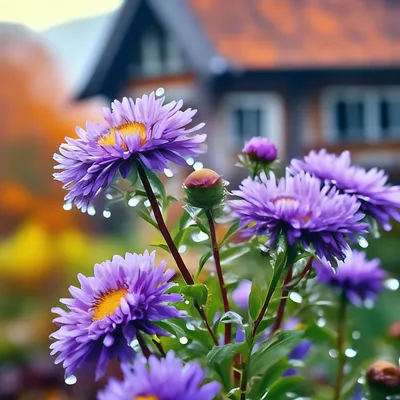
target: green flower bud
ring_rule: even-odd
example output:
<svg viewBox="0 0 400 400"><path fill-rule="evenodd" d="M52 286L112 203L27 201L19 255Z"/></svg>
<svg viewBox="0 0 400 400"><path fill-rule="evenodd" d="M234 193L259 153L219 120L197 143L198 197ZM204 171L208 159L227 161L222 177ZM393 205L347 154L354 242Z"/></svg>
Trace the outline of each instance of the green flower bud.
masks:
<svg viewBox="0 0 400 400"><path fill-rule="evenodd" d="M370 366L367 371L367 380L371 390L372 398L380 398L379 395L389 395L400 394L400 368L392 363L385 361L377 361Z"/></svg>
<svg viewBox="0 0 400 400"><path fill-rule="evenodd" d="M186 192L186 202L192 206L205 209L212 209L220 205L225 199L226 195L226 191L225 189L226 183L219 174L210 169L203 169L192 172L185 180L183 186Z"/></svg>

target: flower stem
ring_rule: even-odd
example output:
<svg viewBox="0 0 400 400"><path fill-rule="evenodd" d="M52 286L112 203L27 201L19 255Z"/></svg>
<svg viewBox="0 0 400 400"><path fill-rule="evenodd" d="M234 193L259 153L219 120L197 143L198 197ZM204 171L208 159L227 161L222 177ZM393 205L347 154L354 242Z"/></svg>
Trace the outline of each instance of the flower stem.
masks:
<svg viewBox="0 0 400 400"><path fill-rule="evenodd" d="M152 340L152 341L157 348L160 353L161 357L164 358L166 357L166 354L162 345L160 341L157 336L154 336Z"/></svg>
<svg viewBox="0 0 400 400"><path fill-rule="evenodd" d="M346 310L347 300L344 292L343 291L340 301L338 313L337 318L337 339L338 361L338 369L334 391L334 400L339 400L340 398L343 381L344 376L345 356L344 348L345 346L345 332L346 314Z"/></svg>
<svg viewBox="0 0 400 400"><path fill-rule="evenodd" d="M242 372L242 377L240 385L240 400L246 400L246 396L248 375L248 368L247 364L243 363Z"/></svg>
<svg viewBox="0 0 400 400"><path fill-rule="evenodd" d="M210 230L212 250L216 268L218 278L223 302L224 312L226 313L230 311L229 303L222 270L220 261L220 257L218 245L216 237L215 226L211 210L207 210L206 214ZM232 328L231 324L225 324L225 344L231 344Z"/></svg>
<svg viewBox="0 0 400 400"><path fill-rule="evenodd" d="M145 342L140 332L138 330L136 333L136 337L138 341L140 347L142 351L144 356L148 359L152 354L152 353Z"/></svg>
<svg viewBox="0 0 400 400"><path fill-rule="evenodd" d="M186 284L193 285L194 281L192 276L186 266L168 230L163 217L157 200L145 171L140 162L136 163L140 178L153 211L156 221L163 236L179 269ZM218 345L218 341L207 319L206 315L202 306L195 301L194 304L205 324L212 338L215 345Z"/></svg>
<svg viewBox="0 0 400 400"><path fill-rule="evenodd" d="M277 312L277 315L271 330L271 336L278 330L280 329L283 319L288 293L289 295L289 289L287 286L292 279L293 273L293 267L290 267L288 271L283 284L282 293L280 301Z"/></svg>
<svg viewBox="0 0 400 400"><path fill-rule="evenodd" d="M155 195L153 191L145 171L143 167L140 162L137 162L137 167L139 175L146 193L151 205L156 221L163 236L179 269L181 273L183 278L188 285L194 284L194 281L192 277L176 247L165 223L158 203Z"/></svg>

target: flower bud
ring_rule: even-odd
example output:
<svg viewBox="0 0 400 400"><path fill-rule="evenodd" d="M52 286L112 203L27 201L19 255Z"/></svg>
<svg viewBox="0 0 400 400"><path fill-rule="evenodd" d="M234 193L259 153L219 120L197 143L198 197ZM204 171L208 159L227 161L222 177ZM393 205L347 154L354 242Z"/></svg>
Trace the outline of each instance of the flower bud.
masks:
<svg viewBox="0 0 400 400"><path fill-rule="evenodd" d="M187 194L186 199L187 203L195 207L209 209L211 209L219 205L224 201L226 193L225 188L225 183L219 174L210 169L203 169L192 172L185 180L183 186Z"/></svg>
<svg viewBox="0 0 400 400"><path fill-rule="evenodd" d="M264 137L253 137L250 141L246 142L244 147L242 151L243 153L247 154L252 161L257 161L269 163L277 159L277 149L274 143L269 140L268 138Z"/></svg>
<svg viewBox="0 0 400 400"><path fill-rule="evenodd" d="M370 366L367 371L367 380L370 386L374 393L380 393L384 395L396 394L400 394L400 368L393 364L389 362L385 361L377 361Z"/></svg>

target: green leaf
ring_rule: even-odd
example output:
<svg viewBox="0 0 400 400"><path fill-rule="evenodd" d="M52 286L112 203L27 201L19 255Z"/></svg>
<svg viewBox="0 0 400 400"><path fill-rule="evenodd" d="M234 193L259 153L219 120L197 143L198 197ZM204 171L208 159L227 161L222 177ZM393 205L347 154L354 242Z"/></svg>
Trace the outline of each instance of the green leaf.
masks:
<svg viewBox="0 0 400 400"><path fill-rule="evenodd" d="M192 225L193 226L188 226L188 227L179 231L175 236L173 240L177 248L179 249L179 248L183 243L186 237L190 230L196 229L196 227Z"/></svg>
<svg viewBox="0 0 400 400"><path fill-rule="evenodd" d="M249 313L252 319L255 321L261 309L266 296L263 291L258 281L259 280L254 279L252 283L251 290L249 298Z"/></svg>
<svg viewBox="0 0 400 400"><path fill-rule="evenodd" d="M276 362L289 354L301 341L304 336L304 331L294 330L292 331L282 331L278 333L270 339L262 344L258 350L252 355L250 365L250 376L263 373L267 369Z"/></svg>
<svg viewBox="0 0 400 400"><path fill-rule="evenodd" d="M337 342L337 335L335 331L333 331L326 327L321 327L314 323L310 323L307 327L305 331L305 336L310 339L316 342L326 342L333 346L336 346Z"/></svg>
<svg viewBox="0 0 400 400"><path fill-rule="evenodd" d="M195 284L191 285L185 285L179 286L179 293L181 293L195 300L200 304L206 304L208 295L208 290L206 286L202 284Z"/></svg>
<svg viewBox="0 0 400 400"><path fill-rule="evenodd" d="M171 321L173 320L164 320L162 321L157 321L156 324L161 328L173 335L174 335L178 338L187 336L186 332L177 324L173 322Z"/></svg>
<svg viewBox="0 0 400 400"><path fill-rule="evenodd" d="M209 294L206 307L207 316L210 321L214 320L215 314L219 309L222 303L222 299L221 292L218 279L217 277L211 277L205 282L208 288Z"/></svg>
<svg viewBox="0 0 400 400"><path fill-rule="evenodd" d="M287 399L286 393L293 392L299 385L303 381L303 377L298 375L296 376L292 376L283 378L278 381L273 385L271 387L264 399L268 400L272 400Z"/></svg>
<svg viewBox="0 0 400 400"><path fill-rule="evenodd" d="M220 321L221 323L228 324L234 324L243 327L243 318L237 313L232 311L228 311L221 316Z"/></svg>
<svg viewBox="0 0 400 400"><path fill-rule="evenodd" d="M202 255L199 261L199 265L198 269L196 273L196 279L199 276L203 268L207 261L211 258L212 254L212 252L211 250Z"/></svg>
<svg viewBox="0 0 400 400"><path fill-rule="evenodd" d="M219 249L220 248L227 242L228 242L231 237L239 230L240 226L240 219L239 221L238 219L234 221L230 227L222 240L219 245Z"/></svg>
<svg viewBox="0 0 400 400"><path fill-rule="evenodd" d="M242 353L246 351L247 347L247 343L233 343L222 346L214 346L212 350L207 354L207 361L211 368L216 365L219 365L225 361L231 360L236 354Z"/></svg>
<svg viewBox="0 0 400 400"><path fill-rule="evenodd" d="M225 265L240 257L249 252L250 252L251 248L246 244L244 245L240 245L232 247L229 248L220 252L221 265Z"/></svg>
<svg viewBox="0 0 400 400"><path fill-rule="evenodd" d="M137 213L142 219L149 223L158 230L159 230L158 224L157 223L149 214L147 210L146 211L138 209Z"/></svg>
<svg viewBox="0 0 400 400"><path fill-rule="evenodd" d="M254 399L260 399L265 395L267 388L271 387L275 382L281 378L283 374L290 366L287 360L282 359L275 363L262 375L260 377L254 378L254 382L251 390L249 394L249 398Z"/></svg>
<svg viewBox="0 0 400 400"><path fill-rule="evenodd" d="M171 253L171 252L168 246L164 244L150 244L151 247L155 247L160 248L164 250L169 253Z"/></svg>

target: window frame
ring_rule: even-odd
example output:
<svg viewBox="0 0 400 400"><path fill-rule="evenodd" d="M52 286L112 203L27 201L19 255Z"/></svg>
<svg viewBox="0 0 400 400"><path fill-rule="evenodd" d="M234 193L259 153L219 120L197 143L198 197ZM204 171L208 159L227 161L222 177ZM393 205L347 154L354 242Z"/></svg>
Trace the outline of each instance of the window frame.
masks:
<svg viewBox="0 0 400 400"><path fill-rule="evenodd" d="M261 118L260 125L261 135L270 139L279 149L281 156L284 151L284 141L283 128L284 124L283 113L283 99L278 93L269 91L260 93L246 92L240 92L230 93L224 96L223 109L227 131L233 138L232 142L236 150L242 150L244 143L241 143L240 139L236 134L234 126L233 109L259 109L266 114L266 118Z"/></svg>
<svg viewBox="0 0 400 400"><path fill-rule="evenodd" d="M372 87L364 86L336 86L324 89L321 98L322 132L325 140L330 143L355 143L366 142L371 143L383 141L391 141L400 140L395 136L396 128L382 129L380 125L380 101L383 99L396 99L400 104L400 86L376 86ZM339 131L336 129L335 116L335 107L340 100L345 101L361 101L364 105L363 125L365 126L363 138L345 139L341 139Z"/></svg>

